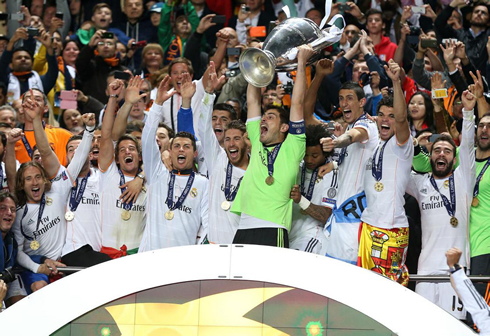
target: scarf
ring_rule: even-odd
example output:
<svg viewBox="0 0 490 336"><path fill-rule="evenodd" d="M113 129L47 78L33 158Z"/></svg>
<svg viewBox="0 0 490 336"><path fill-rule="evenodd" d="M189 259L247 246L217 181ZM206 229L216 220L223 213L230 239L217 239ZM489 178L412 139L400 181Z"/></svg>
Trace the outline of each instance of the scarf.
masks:
<svg viewBox="0 0 490 336"><path fill-rule="evenodd" d="M9 74L8 92L7 95L9 104L12 104L15 100L19 99L24 92L32 88L36 88L44 92L43 84L41 78L38 73L34 71L28 72L13 72ZM20 80L27 81L27 85L23 85Z"/></svg>
<svg viewBox="0 0 490 336"><path fill-rule="evenodd" d="M118 57L116 56L112 56L114 57L107 58L103 58L104 62L111 66L111 67L115 67L118 66L120 61ZM99 56L99 52L96 50L94 50L94 52L95 56Z"/></svg>

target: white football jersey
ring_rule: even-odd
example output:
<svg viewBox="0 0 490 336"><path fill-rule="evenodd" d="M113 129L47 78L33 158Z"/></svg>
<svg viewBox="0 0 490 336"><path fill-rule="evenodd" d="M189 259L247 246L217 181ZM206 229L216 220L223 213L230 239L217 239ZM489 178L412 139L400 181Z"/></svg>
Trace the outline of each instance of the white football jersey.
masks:
<svg viewBox="0 0 490 336"><path fill-rule="evenodd" d="M377 148L375 163L378 164L381 150L386 142L382 163L382 178L380 181L383 185L383 189L378 192L375 188L375 183L377 182L372 173L373 157L367 162L364 183L364 188L366 196L366 202L367 206L361 217L362 221L372 226L379 228L388 229L408 227L408 220L405 213L404 204L404 196L407 185L409 183L414 150L411 135L405 144L398 144L396 136L392 136L387 142L381 140Z"/></svg>

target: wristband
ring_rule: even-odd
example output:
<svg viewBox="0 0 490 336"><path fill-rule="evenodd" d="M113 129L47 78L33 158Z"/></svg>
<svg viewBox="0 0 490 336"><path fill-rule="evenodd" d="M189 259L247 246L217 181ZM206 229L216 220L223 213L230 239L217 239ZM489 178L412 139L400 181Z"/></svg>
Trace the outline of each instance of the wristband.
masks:
<svg viewBox="0 0 490 336"><path fill-rule="evenodd" d="M311 202L303 196L301 196L300 202L298 204L302 210L305 210L310 206Z"/></svg>
<svg viewBox="0 0 490 336"><path fill-rule="evenodd" d="M456 272L462 268L459 264L455 263L457 264L452 265L454 266L450 268L450 273L452 274Z"/></svg>
<svg viewBox="0 0 490 336"><path fill-rule="evenodd" d="M91 126L89 126L85 125L85 128L88 132L93 133L95 129L95 125Z"/></svg>

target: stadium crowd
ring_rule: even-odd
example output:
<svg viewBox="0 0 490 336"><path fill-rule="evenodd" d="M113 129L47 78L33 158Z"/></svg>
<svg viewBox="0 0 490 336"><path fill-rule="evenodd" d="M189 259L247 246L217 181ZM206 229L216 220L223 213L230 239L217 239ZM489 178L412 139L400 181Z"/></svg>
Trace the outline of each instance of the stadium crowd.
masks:
<svg viewBox="0 0 490 336"><path fill-rule="evenodd" d="M15 281L0 286L0 297L9 306L61 277L56 267L69 266L87 267L127 255L168 247L198 244L257 244L288 248L324 255L365 268L408 286L409 272L424 275L449 275L445 252L454 247L461 251L458 265L473 275L490 275L490 163L490 92L485 77L490 76L490 7L486 2L403 0L335 2L329 15L342 14L346 22L340 41L317 52L308 45L298 46L297 70L277 73L272 83L263 89L248 84L239 67L241 54L248 48L260 47L271 29L287 19L287 13L321 24L326 2L309 0L181 0L175 1L109 0L105 3L91 0L21 1L8 0L8 35L0 37L0 178L3 190L0 194L0 271L17 265L25 269ZM419 282L414 290L463 321L467 314L450 282ZM475 285L486 301L490 297L487 284Z"/></svg>

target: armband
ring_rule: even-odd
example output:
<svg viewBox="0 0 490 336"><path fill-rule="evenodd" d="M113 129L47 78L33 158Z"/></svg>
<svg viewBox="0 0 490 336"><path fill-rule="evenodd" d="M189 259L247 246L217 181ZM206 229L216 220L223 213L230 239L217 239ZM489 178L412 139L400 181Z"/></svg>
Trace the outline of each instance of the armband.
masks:
<svg viewBox="0 0 490 336"><path fill-rule="evenodd" d="M304 134L305 132L305 124L304 120L303 120L296 122L290 121L289 124L289 133L295 135Z"/></svg>

